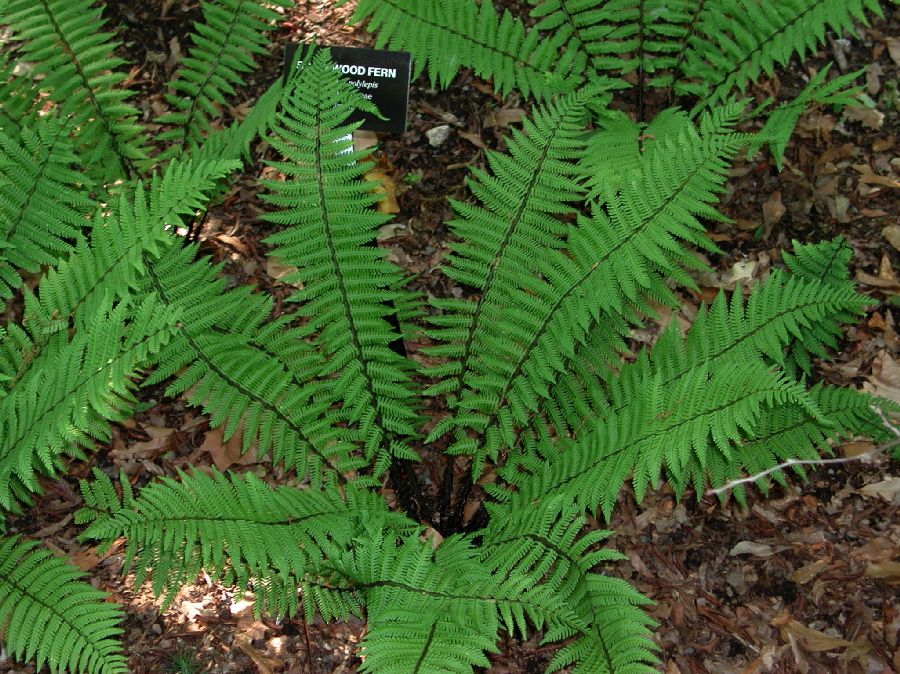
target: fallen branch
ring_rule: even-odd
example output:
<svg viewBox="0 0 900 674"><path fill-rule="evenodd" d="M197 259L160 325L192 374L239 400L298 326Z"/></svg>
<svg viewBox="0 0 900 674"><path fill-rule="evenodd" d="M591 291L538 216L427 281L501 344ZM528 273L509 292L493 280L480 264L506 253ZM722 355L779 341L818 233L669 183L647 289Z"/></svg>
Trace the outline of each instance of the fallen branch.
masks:
<svg viewBox="0 0 900 674"><path fill-rule="evenodd" d="M890 422L884 412L879 407L872 405L871 409L878 415L884 425L897 439L876 447L866 452L850 457L827 458L807 460L790 459L769 469L747 477L730 481L720 487L706 490L705 495L718 495L744 484L752 483L773 473L792 466L801 465L822 465L848 463L857 461L868 462L874 462L878 456L884 454L900 445L900 428Z"/></svg>

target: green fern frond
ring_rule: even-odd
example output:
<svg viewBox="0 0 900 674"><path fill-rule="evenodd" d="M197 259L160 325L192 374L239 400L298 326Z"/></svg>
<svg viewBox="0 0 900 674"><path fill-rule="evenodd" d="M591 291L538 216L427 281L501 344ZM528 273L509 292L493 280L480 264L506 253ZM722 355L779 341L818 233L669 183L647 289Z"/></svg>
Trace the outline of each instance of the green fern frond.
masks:
<svg viewBox="0 0 900 674"><path fill-rule="evenodd" d="M773 408L790 404L799 406L821 423L828 424L802 386L782 373L776 373L759 359L734 364L730 369L698 367L666 383L644 355L625 369L638 371L644 379L640 394L573 444L563 443L550 458L531 473L504 472L504 476L519 488L513 496L514 508L551 494L563 494L585 508L601 509L608 520L622 483L632 474L636 497L640 500L649 484L657 482L663 466L673 485L685 486L685 478L696 462L705 470L717 451L729 458L745 434L750 434L763 415Z"/></svg>
<svg viewBox="0 0 900 674"><path fill-rule="evenodd" d="M862 85L852 86L853 82L858 80L863 73L863 69L826 80L832 64L829 64L818 72L795 98L781 105L769 114L763 127L758 134L758 140L748 147L748 158L764 144L768 145L777 168L781 171L784 151L800 117L812 104L829 105L852 105L857 103L856 95L863 89Z"/></svg>
<svg viewBox="0 0 900 674"><path fill-rule="evenodd" d="M757 285L745 301L740 293L732 294L730 305L724 293L719 294L710 307L701 307L684 341L674 321L655 344L650 357L653 371L661 375L664 387L697 367L720 368L729 363L764 357L790 370L798 349L819 348L821 334L825 328L838 330L838 323L852 323L863 313L869 301L856 293L852 284L840 286L776 270L764 284ZM597 349L597 343L610 338L603 330L592 330L569 363L569 370L560 376L540 414L535 416L531 424L532 444L539 438L577 436L582 429L600 419L614 416L644 387L643 372L627 367L614 377L614 367L603 358L604 349ZM814 251L833 250L834 243L810 247ZM521 460L527 463L536 458L532 450ZM509 465L515 465L520 459L513 456Z"/></svg>
<svg viewBox="0 0 900 674"><path fill-rule="evenodd" d="M172 335L180 310L160 305L161 297L144 291L142 278L171 237L164 227L180 223L179 216L194 209L213 180L232 166L226 163L195 165L172 163L161 176L154 176L146 190L140 183L131 199L122 194L107 216L95 215L90 245L82 238L69 258L47 273L39 285L39 297L26 293L25 329L12 325L0 350L6 395L0 403L0 422L4 429L0 453L0 505L9 510L25 491L37 491L36 470L54 475L63 454L81 455L80 447L92 447L94 438L108 438L108 421L121 418L131 402L132 379L137 370L150 365L150 359Z"/></svg>
<svg viewBox="0 0 900 674"><path fill-rule="evenodd" d="M834 454L830 441L841 442L860 436L870 438L877 442L887 442L895 438L871 407L878 404L888 410L896 410L898 405L874 398L868 394L847 388L837 388L818 384L809 391L809 396L828 424L824 424L805 409L796 405L780 406L761 418L754 431L745 441L737 445L730 457L720 454L712 457L713 461L703 470L695 464L685 475L693 478L694 485L706 480L714 487L720 486L731 480L762 473L783 462L794 460L815 462L821 453ZM783 471L776 471L753 483L764 495L768 495L770 480L786 486L787 480ZM801 465L794 465L791 470L802 479L806 480L807 470ZM745 503L745 489L740 485L734 489L735 496L740 502Z"/></svg>
<svg viewBox="0 0 900 674"><path fill-rule="evenodd" d="M566 252L546 251L538 261L539 279L523 278L521 288L510 289L505 305L494 310L495 317L476 337L480 346L459 405L463 413L461 424L486 435L483 446L469 438L450 447L451 452L476 454L476 475L485 456L496 460L500 448L510 447L518 426L525 426L547 397L559 374L567 371L566 363L593 324L614 337L623 331L622 324L635 315L635 309L650 313L646 298L670 304L674 301L664 281L666 277L690 287L694 283L681 267L698 267L697 259L682 246L680 239L708 249L712 248L697 217L722 218L709 204L721 189L730 158L746 140L741 134L706 133L702 135L690 128L677 137L655 146L639 177L630 180L628 191L607 194L603 201L592 206L592 218L579 217L578 224L570 227Z"/></svg>
<svg viewBox="0 0 900 674"><path fill-rule="evenodd" d="M655 87L668 86L672 80L672 72L679 63L679 56L692 31L692 23L702 0L650 0L639 2L632 0L613 0L601 3L578 0L530 0L536 7L531 10L531 16L538 18L536 30L551 31L557 40L564 41L566 50L584 53L592 67L597 73L611 73L620 78L633 72L638 74L637 87L651 86Z"/></svg>
<svg viewBox="0 0 900 674"><path fill-rule="evenodd" d="M566 96L546 107L537 106L521 132L514 130L508 141L508 153L488 151L487 162L491 173L475 168L467 186L485 206L450 200L457 217L449 223L462 242L451 244L452 253L442 269L446 276L482 292L477 301L436 299L431 303L444 313L429 319L438 328L428 332L429 336L445 344L426 350L430 355L452 358L449 362L433 369L431 375L455 375L432 387L427 393L450 392L453 397L459 392L471 361L481 349L475 338L484 323L496 320L493 309L504 304L506 290L522 283L523 277L535 271L543 250L557 250L565 245L566 225L561 218L576 213L576 205L584 200L584 190L576 161L582 157L586 104L594 95L590 90Z"/></svg>
<svg viewBox="0 0 900 674"><path fill-rule="evenodd" d="M410 51L413 55L413 77L418 77L426 67L432 86L447 87L462 67L472 68L476 75L493 81L494 89L504 96L513 90L547 101L555 94L574 91L583 80L585 57L574 49L559 53L565 42L565 35L544 37L536 30L527 31L521 22L506 10L499 16L491 1L459 0L452 2L420 2L416 0L360 0L351 20L356 21L367 20L367 30L377 33L375 47Z"/></svg>
<svg viewBox="0 0 900 674"><path fill-rule="evenodd" d="M623 581L593 573L592 569L602 563L624 559L624 554L597 547L611 532L594 530L582 535L584 524L583 510L561 497L550 497L528 509L513 509L504 505L487 504L491 524L483 532L482 561L497 574L519 573L553 589L554 594L565 599L585 625L591 625L591 630L582 633L558 652L546 670L552 672L574 664L576 672L600 672L606 674L621 672L652 672L655 659L648 629L654 623L640 608L647 600ZM547 631L544 643L567 637L564 626L561 632Z"/></svg>
<svg viewBox="0 0 900 674"><path fill-rule="evenodd" d="M23 123L31 123L35 116L34 111L37 92L30 80L24 76L16 73L15 51L5 44L5 50L0 56L0 131L11 136L15 134ZM0 4L0 18L4 15L5 7Z"/></svg>
<svg viewBox="0 0 900 674"><path fill-rule="evenodd" d="M344 479L341 475L362 466L352 455L356 434L345 428L347 415L333 408L329 385L317 378L323 367L323 359L305 339L305 331L287 328L285 320L266 326L272 307L271 298L248 285L225 292L225 279L218 277L219 266L212 266L207 259L196 260L196 246L182 248L173 240L167 254L149 268L147 290L154 291L181 314L181 328L157 357L157 369L145 384L153 385L176 375L165 391L171 397L184 393L190 403L205 408L213 428L224 424L225 440L240 431L245 453L255 444L259 458L271 452L274 462L281 462L317 483Z"/></svg>
<svg viewBox="0 0 900 674"><path fill-rule="evenodd" d="M597 120L598 129L592 133L582 163L582 171L588 178L589 200L595 200L607 193L615 193L627 185L629 180L639 175L643 164L656 144L668 138L676 138L690 126L688 114L677 108L669 108L659 113L649 124L642 124L632 121L626 114L616 111L609 111Z"/></svg>
<svg viewBox="0 0 900 674"><path fill-rule="evenodd" d="M471 673L474 666L489 667L484 651L495 652L499 618L488 588L493 582L487 569L478 563L475 550L467 540L457 537L445 540L434 551L430 543L420 541L418 532L404 537L398 542L396 533L371 527L365 538L359 538L352 551L336 564L342 574L364 595L368 628L361 650L363 663L361 671L398 674L420 673ZM520 604L531 605L534 599L522 596Z"/></svg>
<svg viewBox="0 0 900 674"><path fill-rule="evenodd" d="M587 551L600 537L590 536L576 544L577 554L560 553L556 542L567 539L579 530L569 512L560 526L554 527L554 515L546 517L547 530L541 528L532 540L522 537L500 538L493 547L482 550L473 546L469 537L455 536L443 540L436 548L416 535L400 537L394 532L373 530L335 565L364 597L369 628L362 646L365 672L472 672L475 666L489 666L484 652L496 652L497 631L501 628L511 634L527 634L530 625L545 630L545 643L575 637L574 646L551 671L575 661L582 671L615 672L648 672L653 650L645 626L653 622L635 606L646 601L624 583L588 573L593 564L616 556L603 551ZM592 606L584 616L569 604L569 590L581 595L570 581L575 575L585 582ZM615 642L618 654L608 652Z"/></svg>
<svg viewBox="0 0 900 674"><path fill-rule="evenodd" d="M95 589L83 580L85 574L66 562L37 547L37 543L24 541L15 537L0 537L0 639L14 659L21 661L34 660L38 671L46 664L52 674L125 674L129 669L117 638L123 631L119 625L123 615L119 607L106 601L106 594Z"/></svg>
<svg viewBox="0 0 900 674"><path fill-rule="evenodd" d="M0 229L3 243L0 247L0 297L7 298L22 284L17 270L39 273L42 265L55 265L71 248L70 240L74 239L88 223L85 215L94 209L94 203L88 196L89 182L83 174L73 169L78 162L67 136L71 128L70 123L55 116L36 119L34 128L22 125L18 138L13 138L0 131Z"/></svg>
<svg viewBox="0 0 900 674"><path fill-rule="evenodd" d="M92 0L12 0L4 13L3 20L11 25L17 37L26 42L21 49L24 58L33 63L35 72L43 75L39 85L59 107L59 116L71 119L72 126L80 129L78 139L85 166L93 168L103 167L97 176L104 180L126 177L135 178L147 158L143 128L137 123L138 109L126 102L133 92L121 87L127 74L115 70L125 62L114 54L117 44L113 41L114 33L100 31L105 21L101 18L102 8L93 6Z"/></svg>
<svg viewBox="0 0 900 674"><path fill-rule="evenodd" d="M25 323L30 327L33 339L44 343L38 356L29 361L0 404L0 506L8 510L13 504L9 481L16 478L31 492L40 491L35 471L55 475L62 455L84 456L79 447L92 447L95 439L109 439L109 421L122 419L133 401L131 391L136 371L147 364L151 354L157 351L173 331L177 317L165 309L151 296L136 304L107 302L70 337L67 333L68 321L42 321L47 312L33 308L40 300L27 298Z"/></svg>
<svg viewBox="0 0 900 674"><path fill-rule="evenodd" d="M250 149L253 141L266 135L272 128L285 89L280 79L274 82L259 98L243 120L233 123L227 128L213 131L207 135L200 144L190 151L187 157L194 162L232 160L240 160L249 161L251 157Z"/></svg>
<svg viewBox="0 0 900 674"><path fill-rule="evenodd" d="M803 244L793 241L793 253L785 252L783 261L794 276L824 285L830 292L847 294L855 292L855 283L850 279L849 264L854 252L841 236L832 240L816 244ZM822 315L818 321L811 325L793 340L789 347L788 360L783 364L787 367L797 367L807 375L811 372L813 356L828 359L828 349L836 349L842 336L841 324L852 324L858 319L861 308L841 308L835 307Z"/></svg>
<svg viewBox="0 0 900 674"><path fill-rule="evenodd" d="M164 593L167 604L182 585L193 580L202 568L215 578L245 589L253 587L257 594L257 612L264 609L276 616L293 615L299 611L297 588L307 576L314 577L325 559L338 556L362 530L363 523L372 518L388 522L402 532L413 524L387 510L382 498L370 491L352 488L323 490L280 487L274 489L250 473L239 475L179 474L179 479L163 478L144 488L136 498L124 477L120 480L123 494L118 496L109 478L95 470L94 482L81 481L86 506L77 513L76 521L89 524L80 537L99 541L103 550L120 537L126 537L125 570L134 570L136 587L152 576L152 589L157 596Z"/></svg>
<svg viewBox="0 0 900 674"><path fill-rule="evenodd" d="M289 300L301 303L300 313L310 317L306 327L327 357L321 375L333 378L333 401L340 401L351 423L358 424L367 460L377 456L376 474L386 469L391 453L406 459L418 457L399 437L414 435L419 418L414 406L409 373L412 365L392 351L389 345L399 336L385 319L392 311L388 304L403 293L394 289L405 280L399 268L387 262L378 247L363 245L374 240L378 227L388 219L371 208L378 198L360 178L368 169L360 153L354 153L344 138L359 124L347 125L347 118L358 108L375 109L354 87L340 78L327 53L322 52L303 68L287 101L270 142L288 161L270 164L290 177L286 182L264 181L270 192L262 198L284 210L265 215L267 221L288 226L265 240L276 246L271 253L299 270L286 279L303 285Z"/></svg>
<svg viewBox="0 0 900 674"><path fill-rule="evenodd" d="M882 10L877 0L784 0L780 2L760 4L749 0L708 0L697 18L681 68L683 77L674 84L676 93L695 95L701 99L694 108L694 113L725 100L736 91L743 91L750 82L756 80L764 73L771 76L776 65L785 66L795 53L802 59L807 53L812 53L826 41L826 32L853 33L855 21L868 26L867 12L882 17Z"/></svg>
<svg viewBox="0 0 900 674"><path fill-rule="evenodd" d="M205 20L194 24L195 32L190 35L193 43L170 86L177 93L167 95L166 99L176 110L161 116L157 121L164 124L173 124L178 127L159 135L161 140L173 140L177 142L170 153L177 154L189 147L202 144L205 135L212 131L211 120L220 118L228 97L235 94L235 88L244 85L244 76L256 68L254 56L267 54L267 34L281 16L273 10L273 6L288 7L289 3L278 0L264 3L253 0L214 0L201 3Z"/></svg>

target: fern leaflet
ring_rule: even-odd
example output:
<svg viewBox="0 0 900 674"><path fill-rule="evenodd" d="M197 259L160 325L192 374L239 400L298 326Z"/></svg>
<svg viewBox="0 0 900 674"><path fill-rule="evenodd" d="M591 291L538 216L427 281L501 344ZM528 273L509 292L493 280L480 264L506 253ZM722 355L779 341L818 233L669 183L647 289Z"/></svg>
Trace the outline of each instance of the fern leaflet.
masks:
<svg viewBox="0 0 900 674"><path fill-rule="evenodd" d="M16 271L22 269L32 273L40 272L41 266L55 264L72 249L70 243L87 223L85 214L94 209L94 203L86 193L90 185L81 174L72 168L78 161L67 138L71 125L57 117L51 116L43 119L38 118L34 129L22 125L18 138L13 138L0 131L0 229L3 233L0 249L0 296L7 298L22 282Z"/></svg>
<svg viewBox="0 0 900 674"><path fill-rule="evenodd" d="M254 0L216 0L203 2L204 22L195 23L195 32L190 35L193 45L182 62L177 76L169 85L178 93L166 95L167 101L177 110L161 116L158 121L165 124L175 124L176 128L161 134L160 139L177 141L169 153L177 153L191 146L200 144L211 128L210 120L222 116L219 107L226 105L226 96L235 94L235 87L243 85L245 74L255 69L254 55L266 55L266 34L279 16L270 6L289 6L284 2L261 3Z"/></svg>
<svg viewBox="0 0 900 674"><path fill-rule="evenodd" d="M5 646L17 661L35 659L38 671L46 664L51 673L123 674L129 670L117 638L123 631L118 625L122 617L121 608L105 601L106 594L95 589L83 580L84 573L43 549L36 549L37 543L23 541L17 537L0 537L0 633Z"/></svg>
<svg viewBox="0 0 900 674"><path fill-rule="evenodd" d="M143 129L137 122L138 110L126 101L132 94L128 89L117 88L126 80L126 74L114 70L125 62L112 54L117 46L111 39L115 34L98 30L105 23L101 18L101 8L92 7L92 0L11 0L2 18L10 24L18 37L26 41L22 50L23 56L34 63L35 71L44 75L39 85L60 107L60 116L70 118L73 126L80 128L79 146L85 166L103 168L98 177L104 180L123 177L136 178L140 168L147 159Z"/></svg>
<svg viewBox="0 0 900 674"><path fill-rule="evenodd" d="M494 88L503 96L516 89L525 95L548 101L556 93L574 91L583 80L584 58L575 50L559 52L565 38L553 37L544 40L536 30L526 31L522 23L506 10L499 17L491 1L459 0L452 2L419 2L415 0L360 0L353 16L354 21L368 19L367 30L377 32L376 47L410 51L413 55L413 77L417 77L426 67L432 86L448 86L462 67L472 68L476 75L493 80Z"/></svg>

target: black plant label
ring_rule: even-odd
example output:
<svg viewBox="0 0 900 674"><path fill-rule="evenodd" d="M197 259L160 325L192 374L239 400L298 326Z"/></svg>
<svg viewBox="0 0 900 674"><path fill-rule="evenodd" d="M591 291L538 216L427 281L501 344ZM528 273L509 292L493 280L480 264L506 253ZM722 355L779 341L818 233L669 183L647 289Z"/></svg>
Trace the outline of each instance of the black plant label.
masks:
<svg viewBox="0 0 900 674"><path fill-rule="evenodd" d="M350 118L351 122L362 121L361 129L379 132L402 133L406 126L411 66L411 55L407 52L333 46L328 48L336 67L363 96L373 102L385 119L363 111L358 111ZM302 63L302 54L307 52L307 48L295 43L288 43L285 48L284 67L284 77L286 81L292 67L299 67Z"/></svg>

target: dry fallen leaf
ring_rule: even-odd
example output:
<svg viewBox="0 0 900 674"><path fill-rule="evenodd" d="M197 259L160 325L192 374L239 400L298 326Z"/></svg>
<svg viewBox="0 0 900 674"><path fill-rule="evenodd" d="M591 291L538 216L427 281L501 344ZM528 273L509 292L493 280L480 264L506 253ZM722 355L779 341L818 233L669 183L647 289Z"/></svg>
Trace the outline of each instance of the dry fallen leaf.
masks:
<svg viewBox="0 0 900 674"><path fill-rule="evenodd" d="M878 276L874 276L858 270L856 276L857 280L864 284L896 292L900 292L900 283L893 272L890 260L886 254L884 254L880 264Z"/></svg>
<svg viewBox="0 0 900 674"><path fill-rule="evenodd" d="M791 636L798 639L805 650L815 652L820 652L850 647L852 643L842 638L832 636L806 626L792 619L783 624L778 624L782 638L788 642Z"/></svg>
<svg viewBox="0 0 900 674"><path fill-rule="evenodd" d="M767 231L770 231L771 227L780 222L786 211L786 209L782 202L782 196L780 191L775 191L770 196L762 205L763 218Z"/></svg>
<svg viewBox="0 0 900 674"><path fill-rule="evenodd" d="M889 225L882 229L882 235L896 250L900 251L900 225Z"/></svg>
<svg viewBox="0 0 900 674"><path fill-rule="evenodd" d="M830 558L825 558L809 563L798 569L789 577L791 581L798 584L804 584L812 580L828 566L831 560Z"/></svg>
<svg viewBox="0 0 900 674"><path fill-rule="evenodd" d="M887 46L890 57L896 64L900 65L900 38L896 37L885 37L885 43Z"/></svg>
<svg viewBox="0 0 900 674"><path fill-rule="evenodd" d="M863 106L847 106L844 111L844 115L847 120L860 122L864 126L871 129L880 129L884 122L885 116L882 112L876 109Z"/></svg>
<svg viewBox="0 0 900 674"><path fill-rule="evenodd" d="M236 631L251 642L254 640L263 638L267 629L265 624L261 621L256 619L253 614L253 609L254 603L252 599L242 598L230 606L230 612L237 620Z"/></svg>
<svg viewBox="0 0 900 674"><path fill-rule="evenodd" d="M881 351L874 360L872 366L872 373L863 385L864 390L874 395L886 398L900 403L900 365L885 351Z"/></svg>
<svg viewBox="0 0 900 674"><path fill-rule="evenodd" d="M495 127L506 127L510 124L520 122L523 118L525 114L524 110L520 108L510 108L496 111L488 111L484 117L483 126L486 128Z"/></svg>
<svg viewBox="0 0 900 674"><path fill-rule="evenodd" d="M142 427L146 434L150 436L150 440L137 442L125 448L110 450L109 455L115 464L119 465L126 460L154 459L166 452L170 447L175 428L165 428L151 425L147 425Z"/></svg>
<svg viewBox="0 0 900 674"><path fill-rule="evenodd" d="M900 181L884 176L876 174L868 164L857 164L852 167L860 173L859 182L863 184L872 185L878 185L893 188L900 188Z"/></svg>
<svg viewBox="0 0 900 674"><path fill-rule="evenodd" d="M868 577L885 579L891 585L896 585L900 584L900 562L890 561L884 562L872 563L867 566L865 573Z"/></svg>
<svg viewBox="0 0 900 674"><path fill-rule="evenodd" d="M881 152L885 152L893 147L896 141L896 137L894 135L890 135L885 138L879 139L873 142L872 147L873 152L879 153Z"/></svg>
<svg viewBox="0 0 900 674"><path fill-rule="evenodd" d="M297 267L285 264L278 258L270 255L266 259L266 273L273 279L278 281L287 275L298 271ZM298 284L292 284L298 287L302 287L302 284L296 283Z"/></svg>
<svg viewBox="0 0 900 674"><path fill-rule="evenodd" d="M736 556L744 554L748 554L764 558L770 557L776 553L776 549L770 545L751 541L739 541L729 552L729 556Z"/></svg>
<svg viewBox="0 0 900 674"><path fill-rule="evenodd" d="M382 242L395 238L402 235L402 233L408 230L407 224L403 223L390 223L380 227L376 236L377 241Z"/></svg>
<svg viewBox="0 0 900 674"><path fill-rule="evenodd" d="M888 538L884 537L877 537L870 540L863 545L851 551L850 557L861 561L876 562L881 562L889 560L896 556L900 556L900 547Z"/></svg>
<svg viewBox="0 0 900 674"><path fill-rule="evenodd" d="M468 141L477 147L481 149L487 149L487 147L480 136L480 135L473 133L463 132L459 132L459 136L464 139Z"/></svg>
<svg viewBox="0 0 900 674"><path fill-rule="evenodd" d="M728 290L733 290L740 284L749 286L757 272L758 262L754 260L736 262L730 269L723 274L718 286Z"/></svg>
<svg viewBox="0 0 900 674"><path fill-rule="evenodd" d="M246 637L242 636L237 636L234 642L242 652L250 658L256 664L259 674L274 674L276 668L281 669L284 665L283 661L268 655L252 647Z"/></svg>
<svg viewBox="0 0 900 674"><path fill-rule="evenodd" d="M377 206L379 212L386 214L396 214L400 212L399 204L397 200L398 188L397 183L389 173L383 169L372 169L365 174L365 179L374 183L372 191L380 196Z"/></svg>
<svg viewBox="0 0 900 674"><path fill-rule="evenodd" d="M201 446L196 450L200 453L208 451L214 464L219 471L223 471L234 465L251 465L259 462L255 445L251 447L246 453L242 454L242 433L238 430L227 442L223 442L224 427L220 426L208 431Z"/></svg>
<svg viewBox="0 0 900 674"><path fill-rule="evenodd" d="M866 496L882 498L890 502L894 500L900 493L900 477L890 477L879 482L867 485L861 488L859 492Z"/></svg>

